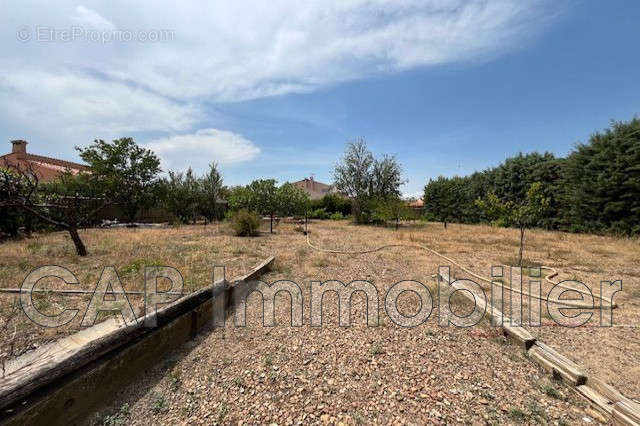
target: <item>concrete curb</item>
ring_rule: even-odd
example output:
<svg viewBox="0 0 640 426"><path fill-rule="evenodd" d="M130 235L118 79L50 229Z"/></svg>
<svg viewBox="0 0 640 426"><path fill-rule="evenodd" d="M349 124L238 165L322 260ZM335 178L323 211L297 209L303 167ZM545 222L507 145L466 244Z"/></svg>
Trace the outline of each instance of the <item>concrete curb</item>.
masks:
<svg viewBox="0 0 640 426"><path fill-rule="evenodd" d="M27 424L68 425L82 422L111 400L120 389L133 381L137 376L163 357L168 352L181 346L213 319L214 313L229 314L234 291L252 291L251 282L271 267L275 257L270 257L246 274L231 283L225 280L220 280L165 307L156 313L157 327L149 328L144 326L144 316L134 324L126 326L112 318L17 358L7 365L5 377L0 380L0 424L19 425Z"/></svg>

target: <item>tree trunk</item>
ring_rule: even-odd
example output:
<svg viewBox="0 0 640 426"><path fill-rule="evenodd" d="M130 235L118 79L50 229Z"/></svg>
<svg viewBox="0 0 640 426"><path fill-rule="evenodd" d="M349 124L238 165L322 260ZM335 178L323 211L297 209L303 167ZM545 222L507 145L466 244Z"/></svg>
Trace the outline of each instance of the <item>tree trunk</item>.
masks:
<svg viewBox="0 0 640 426"><path fill-rule="evenodd" d="M526 228L522 227L520 229L520 243L518 259L518 266L521 267L522 265L523 250L524 242L524 237L525 229Z"/></svg>
<svg viewBox="0 0 640 426"><path fill-rule="evenodd" d="M443 223L444 223L444 229L447 229L447 222L445 219Z"/></svg>
<svg viewBox="0 0 640 426"><path fill-rule="evenodd" d="M396 216L396 220L395 229L397 232L399 225L399 218L400 217Z"/></svg>
<svg viewBox="0 0 640 426"><path fill-rule="evenodd" d="M270 233L273 233L273 214L271 214L270 217Z"/></svg>
<svg viewBox="0 0 640 426"><path fill-rule="evenodd" d="M68 228L68 231L73 242L75 246L77 254L80 256L86 256L87 252L86 248L79 235L76 226L72 226Z"/></svg>
<svg viewBox="0 0 640 426"><path fill-rule="evenodd" d="M27 236L31 236L33 229L33 216L27 212L26 212L24 216L25 222L25 233Z"/></svg>

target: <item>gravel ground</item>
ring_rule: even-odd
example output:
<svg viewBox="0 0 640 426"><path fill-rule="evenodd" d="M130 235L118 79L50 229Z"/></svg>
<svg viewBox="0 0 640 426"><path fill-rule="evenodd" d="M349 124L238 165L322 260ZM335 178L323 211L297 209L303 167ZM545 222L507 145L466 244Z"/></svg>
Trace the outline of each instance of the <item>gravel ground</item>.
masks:
<svg viewBox="0 0 640 426"><path fill-rule="evenodd" d="M597 419L568 387L553 381L522 355L520 348L507 344L497 329L484 323L469 329L439 327L436 309L426 323L414 328L397 327L385 314L383 303L385 292L399 280L417 280L428 286L437 302L433 275L444 261L417 249L397 248L361 255L326 254L312 250L294 224L281 223L274 234L263 233L257 238L237 238L224 226L187 226L177 229L129 230L87 230L82 232L91 254L85 259L74 255L64 233L54 233L0 245L0 282L3 287L15 287L33 267L51 263L66 266L78 276L81 288L92 289L104 265L116 265L126 289L142 289L141 269L147 264L175 265L183 274L188 292L210 283L212 265L226 264L230 278L245 272L272 253L278 257L273 271L263 278L268 282L280 279L294 280L303 288L304 327L290 327L289 297L279 293L276 302L277 327L263 328L261 303L257 294L251 295L247 310L248 326L208 330L185 348L168 356L144 375L143 379L120 393L113 404L91 422L109 424L177 424L300 423L517 424L595 424ZM527 232L525 262L558 267L561 279L578 279L597 291L601 279L623 279L623 291L616 296L615 324L638 325L640 310L640 262L638 240L540 231ZM518 245L516 230L451 224L445 232L440 224L412 224L399 230L354 226L344 222L323 221L311 224L312 243L322 247L355 250L396 243L424 243L482 275L489 275L491 265L512 264ZM538 327L533 333L630 397L640 398L640 370L637 365L640 337L637 328L599 329L592 323L582 328ZM356 293L352 300L352 327L338 326L337 297L329 293L324 299L324 326L319 328L309 326L310 281L341 280L369 280L379 290L381 326L366 327L364 295ZM41 329L15 313L15 296L0 296L0 360L77 330L78 323L63 329ZM82 306L82 299L45 294L35 301L48 314L55 314L75 300ZM409 292L398 297L399 311L409 316L419 311L419 300ZM454 298L453 309L460 315L471 310L462 298ZM453 277L464 278L464 273L452 267ZM60 284L53 281L42 284L53 288Z"/></svg>

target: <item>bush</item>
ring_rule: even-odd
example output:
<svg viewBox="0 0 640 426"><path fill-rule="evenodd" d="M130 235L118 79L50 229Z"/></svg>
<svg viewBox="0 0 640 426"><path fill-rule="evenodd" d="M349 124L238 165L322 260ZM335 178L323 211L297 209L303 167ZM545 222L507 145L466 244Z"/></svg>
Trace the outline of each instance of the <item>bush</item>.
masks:
<svg viewBox="0 0 640 426"><path fill-rule="evenodd" d="M0 240L5 236L16 237L19 232L19 228L23 225L24 221L24 216L23 212L16 208L1 207L0 210Z"/></svg>
<svg viewBox="0 0 640 426"><path fill-rule="evenodd" d="M326 194L323 198L310 201L310 207L311 211L322 209L329 215L339 212L345 217L351 214L352 204L351 200L342 196L335 194Z"/></svg>
<svg viewBox="0 0 640 426"><path fill-rule="evenodd" d="M310 219L326 219L330 216L329 215L324 208L320 208L312 211L311 212L309 216Z"/></svg>
<svg viewBox="0 0 640 426"><path fill-rule="evenodd" d="M326 194L321 200L321 207L325 209L329 213L340 213L344 216L351 214L351 210L352 206L351 200L342 196L335 194Z"/></svg>
<svg viewBox="0 0 640 426"><path fill-rule="evenodd" d="M238 211L237 211L233 218L232 225L236 235L239 236L254 236L258 234L258 230L260 225L260 218L256 212L250 212L243 209Z"/></svg>
<svg viewBox="0 0 640 426"><path fill-rule="evenodd" d="M436 219L435 215L431 212L426 211L419 219L420 221L425 222L431 222L436 221Z"/></svg>
<svg viewBox="0 0 640 426"><path fill-rule="evenodd" d="M345 217L339 212L337 212L332 214L331 213L330 218L332 220L341 220Z"/></svg>

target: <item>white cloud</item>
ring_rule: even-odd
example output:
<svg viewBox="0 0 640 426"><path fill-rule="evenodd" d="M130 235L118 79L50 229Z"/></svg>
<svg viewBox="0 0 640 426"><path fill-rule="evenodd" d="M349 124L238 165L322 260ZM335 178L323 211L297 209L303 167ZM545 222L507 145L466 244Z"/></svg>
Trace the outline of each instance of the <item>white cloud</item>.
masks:
<svg viewBox="0 0 640 426"><path fill-rule="evenodd" d="M114 134L142 131L178 131L190 128L199 116L198 110L192 106L180 103L141 88L132 87L120 82L99 80L94 77L82 74L29 71L14 73L0 71L0 85L8 95L0 97L0 110L4 110L14 120L23 122L25 126L39 125L51 129L93 133L93 138L105 133Z"/></svg>
<svg viewBox="0 0 640 426"><path fill-rule="evenodd" d="M201 124L210 109L205 105L309 91L346 81L425 66L488 58L519 45L523 39L539 31L547 22L549 5L557 6L549 0L345 0L302 2L295 0L240 0L232 2L175 2L171 0L135 1L125 0L89 1L90 8L68 0L45 3L26 0L10 3L0 18L1 28L14 28L17 22L28 26L47 25L61 30L81 23L95 29L142 31L168 29L174 32L173 41L158 43L126 42L115 41L106 43L80 41L45 43L17 41L12 30L0 36L0 59L4 65L0 72L0 107L6 115L40 128L40 133L84 129L88 132L166 132L187 131L220 123Z"/></svg>
<svg viewBox="0 0 640 426"><path fill-rule="evenodd" d="M88 26L95 29L112 30L116 28L114 24L108 20L95 11L90 9L83 6L78 6L75 10L75 15L71 16L71 19L80 23Z"/></svg>
<svg viewBox="0 0 640 426"><path fill-rule="evenodd" d="M157 139L147 143L146 147L155 152L163 161L164 169L173 168L181 169L191 165L195 169L205 168L207 164L215 162L224 165L231 164L253 160L260 152L259 148L250 141L238 134L232 132L210 128L199 130L195 133L178 135Z"/></svg>

